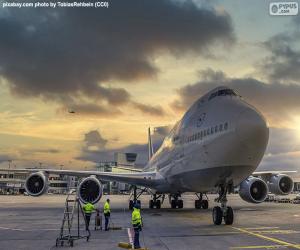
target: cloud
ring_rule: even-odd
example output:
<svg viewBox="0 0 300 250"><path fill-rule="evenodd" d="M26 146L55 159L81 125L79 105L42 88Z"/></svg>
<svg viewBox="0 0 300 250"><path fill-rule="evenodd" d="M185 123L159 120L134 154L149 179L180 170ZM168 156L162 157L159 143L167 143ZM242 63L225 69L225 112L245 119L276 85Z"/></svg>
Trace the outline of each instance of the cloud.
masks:
<svg viewBox="0 0 300 250"><path fill-rule="evenodd" d="M0 41L0 75L9 81L11 91L15 94L25 97L39 97L61 103L65 106L74 104L79 105L78 99L82 100L88 98L98 105L121 106L131 101L130 93L125 89L105 85L109 82L118 81L132 83L142 79L155 77L159 71L155 64L155 57L163 53L168 53L179 57L189 53L206 56L210 49L219 44L228 46L235 41L231 17L225 11L221 13L211 8L199 8L192 1L152 0L133 0L131 1L111 1L111 7L107 9L102 8L94 9L59 9L54 10L46 9L37 11L32 9L8 9L5 15L0 16L0 33L4 34ZM137 108L147 113L161 115L162 111L157 107L148 107L138 104ZM83 106L87 107L90 102L84 102ZM91 113L101 113L103 111L96 111Z"/></svg>
<svg viewBox="0 0 300 250"><path fill-rule="evenodd" d="M94 130L85 134L84 138L85 146L88 148L92 147L98 149L96 150L101 150L105 149L105 147L108 141L102 137L99 131L95 130Z"/></svg>
<svg viewBox="0 0 300 250"><path fill-rule="evenodd" d="M157 105L154 106L142 104L143 103L133 102L133 106L137 109L143 112L143 113L155 116L164 116L165 114L165 112L161 106Z"/></svg>
<svg viewBox="0 0 300 250"><path fill-rule="evenodd" d="M300 151L296 152L289 152L280 154L272 155L266 155L263 159L258 169L259 170L267 170L282 171L286 170L287 171L291 170L295 170L299 172L300 161ZM299 177L299 173L297 174Z"/></svg>
<svg viewBox="0 0 300 250"><path fill-rule="evenodd" d="M300 78L300 70L299 72L300 64L300 51L293 48L292 45L295 37L283 33L271 37L268 41L264 42L264 47L272 54L265 58L260 64L260 70L263 75L266 74L269 80L272 81L298 82L299 84ZM300 36L297 34L297 43L299 40Z"/></svg>
<svg viewBox="0 0 300 250"><path fill-rule="evenodd" d="M84 144L81 150L80 155L75 158L78 160L88 161L97 163L101 161L113 161L114 154L115 152L128 153L138 153L136 163L143 166L147 163L148 159L148 144L130 144L126 146L119 148L115 148L107 149L105 145L109 142L101 136L99 131L95 130L91 131L85 135ZM152 136L153 147L155 152L159 148L163 141L163 140L170 130L170 126L162 126L154 128Z"/></svg>
<svg viewBox="0 0 300 250"><path fill-rule="evenodd" d="M8 162L8 161L16 159L14 158L16 157L11 155L5 154L0 154L0 164L4 162Z"/></svg>
<svg viewBox="0 0 300 250"><path fill-rule="evenodd" d="M224 85L234 89L247 101L255 106L266 115L271 125L277 123L277 125L284 123L291 114L300 112L300 85L294 84L273 83L273 84L260 81L254 78L231 78L225 75L225 73L221 71L215 71L211 69L200 71L201 80L193 84L189 84L177 89L178 98L170 104L176 110L184 111L197 99L207 92L220 85Z"/></svg>

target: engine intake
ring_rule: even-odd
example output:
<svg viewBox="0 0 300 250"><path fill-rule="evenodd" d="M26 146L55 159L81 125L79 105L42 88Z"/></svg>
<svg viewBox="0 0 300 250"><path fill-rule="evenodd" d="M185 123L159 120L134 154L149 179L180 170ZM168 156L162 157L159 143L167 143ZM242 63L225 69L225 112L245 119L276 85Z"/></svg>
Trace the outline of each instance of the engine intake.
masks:
<svg viewBox="0 0 300 250"><path fill-rule="evenodd" d="M48 177L42 172L36 172L38 173L33 173L26 179L25 184L25 189L28 194L32 196L39 196L47 192L48 186Z"/></svg>
<svg viewBox="0 0 300 250"><path fill-rule="evenodd" d="M277 195L288 195L293 189L293 181L289 176L282 174L277 174L279 175L274 175L269 179L268 183L269 191L274 194Z"/></svg>
<svg viewBox="0 0 300 250"><path fill-rule="evenodd" d="M89 202L93 204L97 203L101 198L102 196L102 185L100 181L94 176L89 176L91 177L84 178L80 183L78 187L78 194L79 198L83 203L87 203Z"/></svg>
<svg viewBox="0 0 300 250"><path fill-rule="evenodd" d="M251 203L260 203L264 201L268 193L268 187L267 185L262 179L254 177L249 177L249 178L243 181L240 185L239 196L244 200Z"/></svg>

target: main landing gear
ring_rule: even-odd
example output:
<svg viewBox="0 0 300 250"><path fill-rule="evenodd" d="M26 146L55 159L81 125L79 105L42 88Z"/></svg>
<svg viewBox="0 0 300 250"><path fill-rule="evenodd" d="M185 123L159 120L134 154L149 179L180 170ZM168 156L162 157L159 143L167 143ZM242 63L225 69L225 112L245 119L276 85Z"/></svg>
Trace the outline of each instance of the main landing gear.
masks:
<svg viewBox="0 0 300 250"><path fill-rule="evenodd" d="M195 200L195 208L198 209L202 209L200 208L207 209L208 209L208 198L205 194L206 198L207 199L203 199L203 194L201 193L198 194L197 192L196 195L198 198L199 199Z"/></svg>
<svg viewBox="0 0 300 250"><path fill-rule="evenodd" d="M159 209L161 208L161 204L163 203L165 197L164 195L160 195L154 194L153 193L152 198L153 199L149 200L149 208L152 209L154 208ZM161 197L161 201L160 199Z"/></svg>
<svg viewBox="0 0 300 250"><path fill-rule="evenodd" d="M141 201L137 199L143 194L143 193L147 191L147 189L146 188L142 189L139 189L135 186L133 186L133 190L132 190L129 202L129 210L132 210L134 206L134 204L138 203L141 208Z"/></svg>
<svg viewBox="0 0 300 250"><path fill-rule="evenodd" d="M226 195L228 190L228 186L220 185L219 188L219 197L214 201L222 203L221 204L221 207L217 206L214 207L212 215L214 224L216 225L220 225L222 222L223 217L226 225L232 225L233 223L234 218L233 209L230 207L228 206L227 208L227 200Z"/></svg>
<svg viewBox="0 0 300 250"><path fill-rule="evenodd" d="M183 200L181 199L181 195L179 194L171 194L173 195L169 195L169 201L171 205L171 208L174 209L179 208L179 209L183 208Z"/></svg>

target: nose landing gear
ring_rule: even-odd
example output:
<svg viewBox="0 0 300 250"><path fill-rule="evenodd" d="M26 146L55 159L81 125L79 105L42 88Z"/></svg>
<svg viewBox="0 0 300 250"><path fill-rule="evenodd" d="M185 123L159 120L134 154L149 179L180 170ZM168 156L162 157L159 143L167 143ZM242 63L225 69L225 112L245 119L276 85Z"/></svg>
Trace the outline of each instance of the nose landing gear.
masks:
<svg viewBox="0 0 300 250"><path fill-rule="evenodd" d="M221 203L221 207L217 206L216 205L213 209L212 215L214 224L216 225L220 225L222 222L223 218L226 225L232 225L234 220L234 215L233 210L231 207L227 206L227 197L226 197L228 189L228 186L220 185L219 188L219 197L214 201Z"/></svg>

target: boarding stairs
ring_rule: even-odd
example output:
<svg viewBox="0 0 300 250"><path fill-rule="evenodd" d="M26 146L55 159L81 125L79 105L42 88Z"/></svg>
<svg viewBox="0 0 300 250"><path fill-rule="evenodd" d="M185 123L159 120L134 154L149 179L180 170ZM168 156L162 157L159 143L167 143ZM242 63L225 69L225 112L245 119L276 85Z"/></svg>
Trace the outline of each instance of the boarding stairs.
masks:
<svg viewBox="0 0 300 250"><path fill-rule="evenodd" d="M74 241L75 240L86 238L87 242L90 237L90 231L86 229L86 220L84 212L80 201L77 194L76 189L71 189L68 194L66 199L64 213L59 236L56 240L56 247L60 246L64 246L65 243L72 247L73 247ZM84 223L84 234L81 234L80 226L82 226L80 223L80 217L82 216Z"/></svg>

